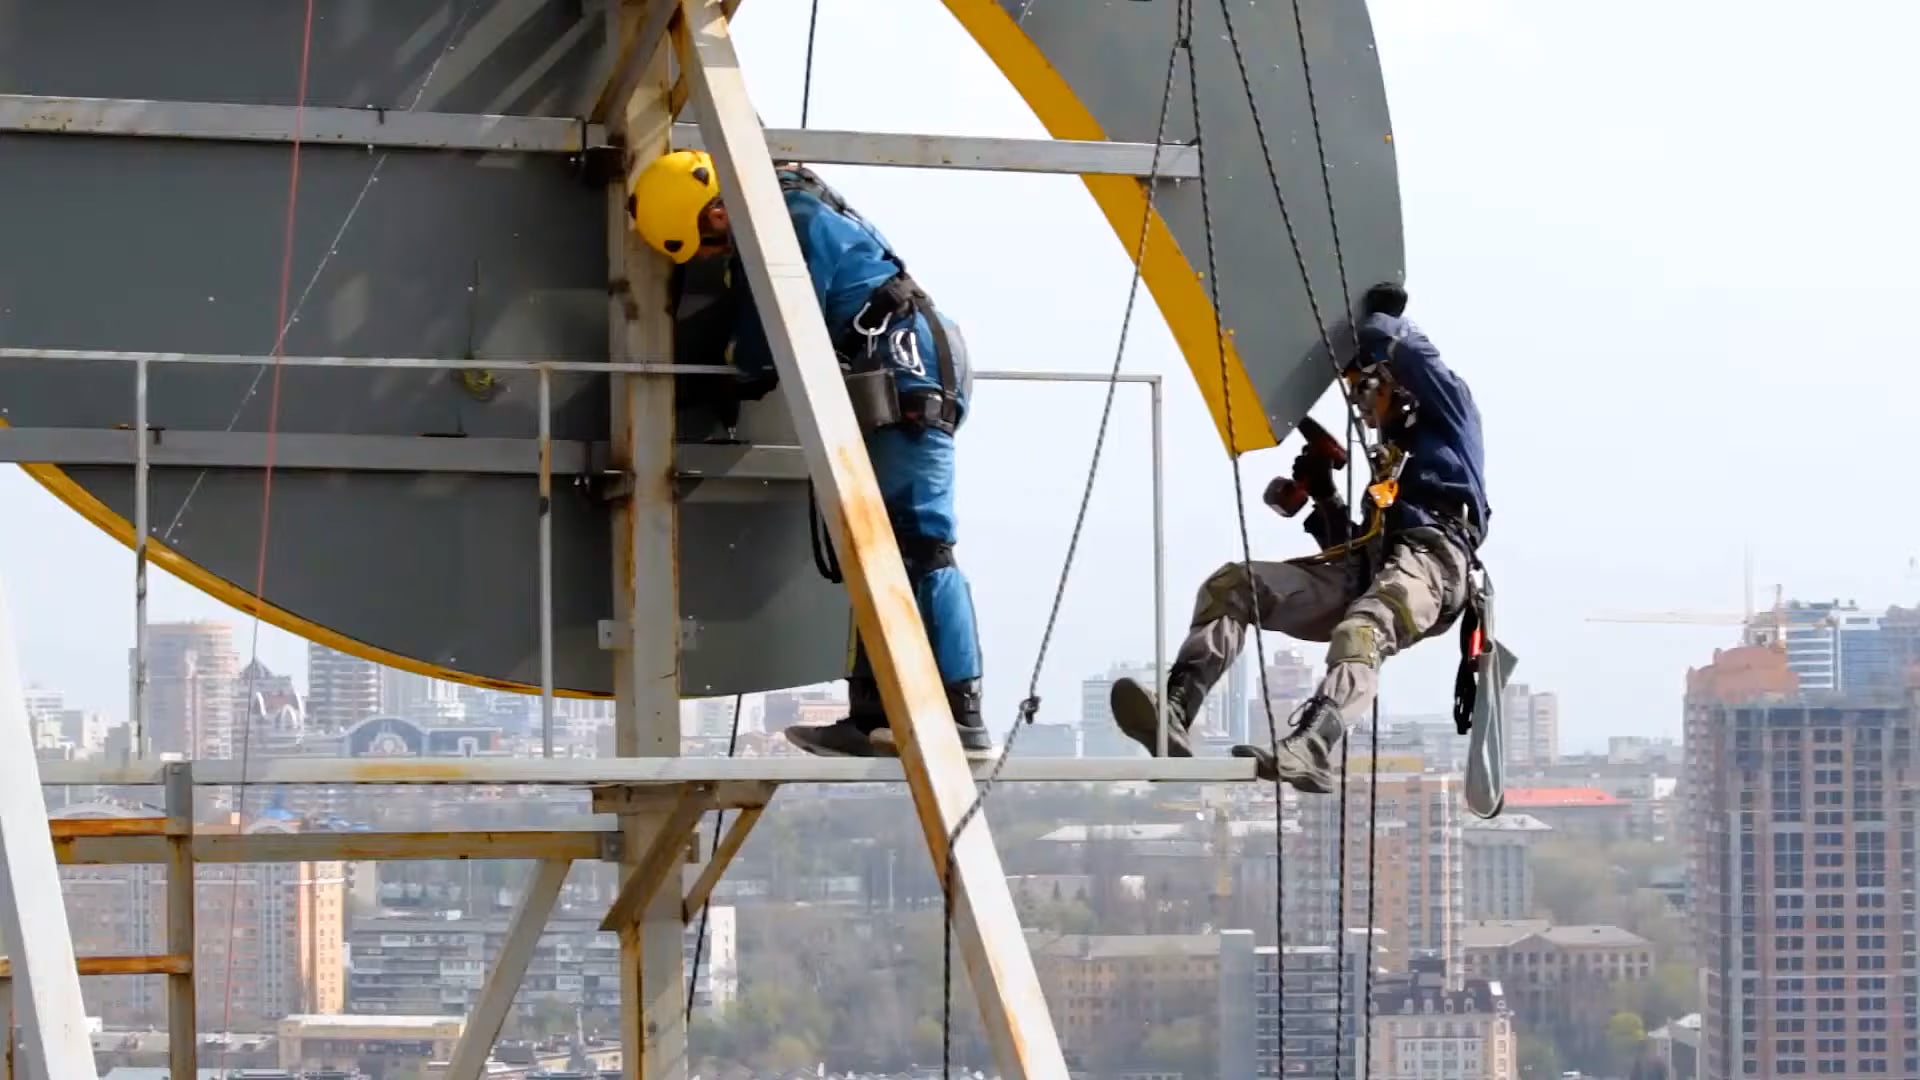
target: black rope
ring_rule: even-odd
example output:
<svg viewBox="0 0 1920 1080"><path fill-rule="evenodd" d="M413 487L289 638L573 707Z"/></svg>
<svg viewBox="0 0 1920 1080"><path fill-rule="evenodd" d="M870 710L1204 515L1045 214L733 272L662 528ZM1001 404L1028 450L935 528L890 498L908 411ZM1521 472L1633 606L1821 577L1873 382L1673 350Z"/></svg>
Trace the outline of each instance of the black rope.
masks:
<svg viewBox="0 0 1920 1080"><path fill-rule="evenodd" d="M1012 751L1022 728L1032 723L1039 708L1038 686L1087 517L1109 426L1142 278L1142 268L1156 208L1156 201L1177 56L1186 43L1176 11L1176 36L1168 55L1153 155L1144 185L1146 200L1133 258L1133 271L1085 485L1027 688L1007 740L975 798L948 835L942 872L944 909L942 1078L952 1075L952 1048L954 868L953 849L962 833L982 811ZM1182 9L1191 1L1181 0Z"/></svg>
<svg viewBox="0 0 1920 1080"><path fill-rule="evenodd" d="M702 904L694 954L687 989L685 1016L687 1023L691 1023L695 1001L697 985L706 943L711 897L711 892ZM732 759L736 753L741 721L743 694L736 694L733 704L733 712L727 757ZM717 858L723 834L725 810L717 811L711 844L712 858Z"/></svg>
<svg viewBox="0 0 1920 1080"><path fill-rule="evenodd" d="M1262 151L1263 160L1319 334L1346 404L1349 458L1355 459L1354 448L1366 446L1358 402L1345 379L1277 173L1272 150L1252 87L1229 0L1220 3L1228 39ZM1298 0L1292 0L1292 11L1342 297L1355 351L1359 341L1325 146ZM1335 1080L1341 1076L1345 1009L1345 889L1348 872L1346 825L1351 738L1342 739L1335 915L1336 1009ZM1370 752L1367 951L1366 990L1367 1031L1364 1037L1370 1039L1372 1007L1373 931L1377 868L1378 691L1372 709L1372 746ZM1277 950L1277 970L1282 973L1279 989L1280 1057L1285 1058L1284 952ZM1276 860L1280 857L1279 794L1276 786ZM1270 702L1267 710L1270 734L1277 754L1278 740ZM1348 506L1354 506L1354 474L1348 473ZM1357 544L1347 552L1350 561L1363 556Z"/></svg>
<svg viewBox="0 0 1920 1080"><path fill-rule="evenodd" d="M802 100L799 126L803 129L807 127L810 109L810 100L813 77L815 44L820 5L820 0L812 0L808 27Z"/></svg>

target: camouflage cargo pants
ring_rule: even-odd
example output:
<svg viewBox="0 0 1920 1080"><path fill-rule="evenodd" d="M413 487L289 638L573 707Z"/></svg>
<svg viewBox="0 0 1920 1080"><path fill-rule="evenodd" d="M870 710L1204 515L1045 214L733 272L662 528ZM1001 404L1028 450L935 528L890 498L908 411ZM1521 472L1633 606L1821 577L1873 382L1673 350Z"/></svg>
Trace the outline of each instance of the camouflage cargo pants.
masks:
<svg viewBox="0 0 1920 1080"><path fill-rule="evenodd" d="M1468 594L1469 555L1456 540L1436 528L1415 528L1390 536L1384 561L1363 590L1348 559L1325 563L1253 561L1251 589L1246 564L1235 562L1221 567L1199 588L1189 634L1175 658L1175 671L1186 667L1200 687L1213 686L1241 652L1247 627L1253 624L1303 640L1329 643L1326 672L1316 691L1336 704L1345 722L1352 723L1376 695L1381 661L1421 640L1445 632L1459 618Z"/></svg>

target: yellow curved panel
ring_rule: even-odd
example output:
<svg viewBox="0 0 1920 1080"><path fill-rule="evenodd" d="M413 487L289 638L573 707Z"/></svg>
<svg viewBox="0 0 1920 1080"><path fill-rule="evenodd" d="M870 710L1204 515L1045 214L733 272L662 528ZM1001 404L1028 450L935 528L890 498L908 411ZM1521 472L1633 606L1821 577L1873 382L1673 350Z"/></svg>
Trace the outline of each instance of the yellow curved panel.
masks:
<svg viewBox="0 0 1920 1080"><path fill-rule="evenodd" d="M528 694L540 694L540 687L483 677L424 662L360 642L259 599L251 593L195 564L157 539L148 538L148 562L227 605L288 632L346 654L386 666L448 682L501 691ZM103 503L56 466L45 464L20 464L20 468L66 506L132 550L135 534L133 524ZM556 688L556 697L589 698L604 696ZM0 427L10 427L3 418Z"/></svg>
<svg viewBox="0 0 1920 1080"><path fill-rule="evenodd" d="M1275 446L1278 440L1238 355L1231 330L1224 341L1235 439L1229 445L1219 350L1219 325L1202 275L1194 269L1159 213L1153 212L1140 273L1167 322L1202 393L1224 445L1234 454ZM943 0L949 10L1002 71L1055 139L1104 140L1108 137L1095 117L1039 48L995 0ZM1148 204L1143 182L1135 177L1102 175L1082 178L1131 257Z"/></svg>

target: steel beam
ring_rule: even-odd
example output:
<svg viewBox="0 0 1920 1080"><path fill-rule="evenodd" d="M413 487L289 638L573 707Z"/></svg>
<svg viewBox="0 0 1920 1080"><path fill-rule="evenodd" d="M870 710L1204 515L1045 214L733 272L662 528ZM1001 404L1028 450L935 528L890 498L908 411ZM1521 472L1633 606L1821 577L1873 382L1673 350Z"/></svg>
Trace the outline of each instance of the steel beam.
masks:
<svg viewBox="0 0 1920 1080"><path fill-rule="evenodd" d="M1155 145L1147 143L936 135L813 129L767 130L768 150L776 160L824 164L1068 175L1119 175L1143 177L1154 175ZM1168 180L1198 177L1198 150L1194 146L1168 145L1161 148L1159 176ZM677 124L673 133L676 148L706 149L697 124Z"/></svg>
<svg viewBox="0 0 1920 1080"><path fill-rule="evenodd" d="M62 362L103 362L222 365L264 367L280 364L291 367L401 369L430 371L483 370L499 373L547 371L604 374L705 375L734 375L737 369L722 365L676 365L667 352L631 356L623 362L540 360L328 356L284 356L158 352L0 347L0 360L32 360Z"/></svg>
<svg viewBox="0 0 1920 1080"><path fill-rule="evenodd" d="M899 783L907 778L900 761L889 759L786 757L735 758L699 757L575 759L448 759L385 761L354 758L290 758L255 760L246 765L247 786L290 785L336 786L476 784L494 786L585 786L747 782L798 784ZM1165 759L1024 757L1015 753L1001 773L1002 782L1125 783L1129 782L1228 783L1255 780L1251 760L1223 756ZM164 762L137 761L124 764L78 761L40 763L43 784L61 786L148 786L160 783ZM231 759L192 762L195 786L233 786L241 780L240 763ZM512 837L535 834L506 831L444 834L455 837ZM373 842L382 836L412 834L340 833L344 837ZM983 775L989 766L981 762L974 770ZM300 840L301 834L275 839Z"/></svg>
<svg viewBox="0 0 1920 1080"><path fill-rule="evenodd" d="M68 921L43 797L40 792L35 741L25 709L25 686L19 674L17 647L3 589L0 585L0 936L13 964L16 1009L28 1075L38 1079L97 1078Z"/></svg>
<svg viewBox="0 0 1920 1080"><path fill-rule="evenodd" d="M776 129L766 132L770 150L776 158L820 164L1076 175L1155 176L1153 144L809 129ZM369 148L553 154L574 154L609 146L603 121L614 102L626 99L619 84L632 82L630 64L611 77L590 107L591 121L562 117L438 113L388 109L306 106L298 125L302 144ZM293 141L296 110L293 106L0 94L0 133L15 133L278 143ZM676 8L673 0L654 2L639 36L622 43L621 61L657 47ZM1170 144L1160 147L1158 176L1169 181L1198 177L1198 152L1195 146ZM677 124L670 137L674 148L705 148L697 124Z"/></svg>
<svg viewBox="0 0 1920 1080"><path fill-rule="evenodd" d="M519 902L478 1002L469 1016L443 1080L482 1080L486 1063L497 1040L530 961L566 879L572 863L562 860L541 861Z"/></svg>
<svg viewBox="0 0 1920 1080"><path fill-rule="evenodd" d="M148 441L148 461L153 468L265 468L270 443L274 470L332 470L486 474L539 476L542 464L539 439L286 433L270 437L260 432L164 430L153 432ZM42 428L23 426L0 429L0 462L47 463L61 465L133 465L138 455L138 435L132 430L97 428ZM553 442L552 472L577 475L591 471L595 445L580 441Z"/></svg>
<svg viewBox="0 0 1920 1080"><path fill-rule="evenodd" d="M292 141L297 122L302 144L405 149L572 154L606 143L603 131L576 118L455 114L391 109L270 105L0 94L0 132L279 143Z"/></svg>
<svg viewBox="0 0 1920 1080"><path fill-rule="evenodd" d="M614 508L614 571L616 754L621 758L669 758L679 755L680 610L678 584L674 379L629 374L613 379L611 468L634 478L630 495ZM612 102L608 122L625 152L624 167L606 192L610 352L615 361L672 354L670 267L639 242L625 211L630 174L669 149L672 118L665 106L668 85L668 51L656 44L642 53L638 41L669 0L613 0L606 10L610 81L624 84L621 43L632 42L633 90ZM622 1067L626 1080L686 1080L689 1070L686 1020L682 1006L684 929L676 890L657 892L620 926ZM672 825L673 813L622 814L622 892L632 889L651 872L645 861L652 842Z"/></svg>
<svg viewBox="0 0 1920 1080"><path fill-rule="evenodd" d="M949 843L976 794L932 653L797 239L789 220L764 137L746 89L721 0L680 0L685 32L676 36L682 67L709 151L713 153L733 232L778 369L780 386L807 455L814 487L844 568L845 580L936 868L951 866L955 932L999 1070L1012 1080L1066 1080L1067 1069L986 820L978 816Z"/></svg>

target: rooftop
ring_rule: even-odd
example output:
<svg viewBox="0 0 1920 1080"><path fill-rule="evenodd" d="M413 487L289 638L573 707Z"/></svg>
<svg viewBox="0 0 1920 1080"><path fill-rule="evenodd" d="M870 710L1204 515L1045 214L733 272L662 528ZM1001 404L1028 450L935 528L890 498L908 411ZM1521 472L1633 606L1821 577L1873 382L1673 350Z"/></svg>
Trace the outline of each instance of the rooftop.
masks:
<svg viewBox="0 0 1920 1080"><path fill-rule="evenodd" d="M1648 940L1617 926L1600 924L1555 926L1549 920L1530 919L1526 920L1477 920L1463 924L1461 934L1462 945L1469 948L1505 948L1536 936L1561 947L1631 947L1649 945Z"/></svg>
<svg viewBox="0 0 1920 1080"><path fill-rule="evenodd" d="M1587 806L1611 806L1620 805L1619 800L1605 791L1590 787L1526 787L1509 789L1506 794L1505 805L1509 807L1526 808L1563 808Z"/></svg>
<svg viewBox="0 0 1920 1080"><path fill-rule="evenodd" d="M410 1028L426 1031L435 1030L449 1023L464 1026L465 1021L463 1017L443 1015L317 1014L299 1014L283 1017L282 1024L291 1023L308 1028L334 1028L353 1029L376 1028Z"/></svg>
<svg viewBox="0 0 1920 1080"><path fill-rule="evenodd" d="M1527 814L1502 813L1498 818L1486 819L1470 816L1462 824L1463 831L1469 833L1481 832L1532 833L1553 831L1552 827L1539 819ZM1513 798L1511 791L1507 798Z"/></svg>

